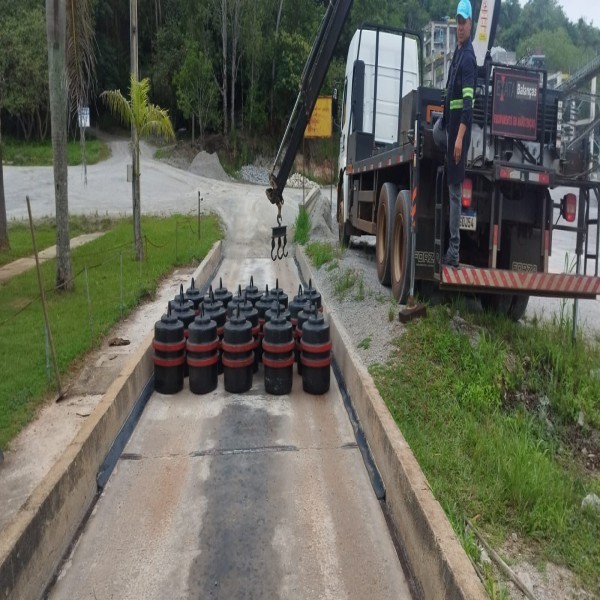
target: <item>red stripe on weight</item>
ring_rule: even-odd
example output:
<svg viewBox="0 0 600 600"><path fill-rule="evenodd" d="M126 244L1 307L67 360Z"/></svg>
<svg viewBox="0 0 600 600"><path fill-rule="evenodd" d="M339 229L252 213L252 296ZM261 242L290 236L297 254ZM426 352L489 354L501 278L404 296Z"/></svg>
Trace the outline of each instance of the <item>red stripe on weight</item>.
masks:
<svg viewBox="0 0 600 600"><path fill-rule="evenodd" d="M175 367L183 365L185 362L185 356L180 357L171 359L166 359L154 356L153 361L155 366L164 367Z"/></svg>
<svg viewBox="0 0 600 600"><path fill-rule="evenodd" d="M212 366L218 362L218 355L209 358L203 359L195 359L188 356L187 359L188 366L195 368L202 368Z"/></svg>
<svg viewBox="0 0 600 600"><path fill-rule="evenodd" d="M186 348L188 352L209 352L218 348L219 346L219 340L215 339L214 341L202 344L191 343L188 339Z"/></svg>
<svg viewBox="0 0 600 600"><path fill-rule="evenodd" d="M303 366L311 368L320 368L329 367L331 363L331 357L316 360L307 358L303 356L301 358L301 362Z"/></svg>
<svg viewBox="0 0 600 600"><path fill-rule="evenodd" d="M295 343L293 340L289 342L283 343L270 343L263 340L262 347L263 351L277 354L278 353L284 353L292 351L295 347Z"/></svg>
<svg viewBox="0 0 600 600"><path fill-rule="evenodd" d="M186 344L185 340L178 342L169 343L161 342L153 339L152 345L154 349L160 352L174 352L183 350L185 348Z"/></svg>
<svg viewBox="0 0 600 600"><path fill-rule="evenodd" d="M255 340L252 340L244 344L231 344L227 342L223 341L221 345L222 349L227 352L234 354L244 353L253 350L257 344Z"/></svg>
<svg viewBox="0 0 600 600"><path fill-rule="evenodd" d="M243 368L248 367L254 364L255 359L253 352L252 355L245 359L240 360L225 358L227 357L223 356L222 361L223 365L229 368Z"/></svg>
<svg viewBox="0 0 600 600"><path fill-rule="evenodd" d="M272 368L284 368L292 366L294 364L295 360L293 355L286 360L282 361L270 359L263 355L262 361L264 366Z"/></svg>
<svg viewBox="0 0 600 600"><path fill-rule="evenodd" d="M323 344L312 344L301 341L300 346L301 350L306 352L313 353L320 353L330 351L332 348L332 343L333 342L329 341Z"/></svg>

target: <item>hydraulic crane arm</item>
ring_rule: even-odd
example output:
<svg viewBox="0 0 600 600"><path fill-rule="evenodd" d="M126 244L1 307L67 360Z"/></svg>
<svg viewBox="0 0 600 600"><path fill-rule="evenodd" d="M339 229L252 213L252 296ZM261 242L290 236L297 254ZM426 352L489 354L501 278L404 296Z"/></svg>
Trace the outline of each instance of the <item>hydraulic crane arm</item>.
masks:
<svg viewBox="0 0 600 600"><path fill-rule="evenodd" d="M305 129L313 110L335 49L353 2L353 0L330 0L327 9L303 72L298 96L270 175L270 183L271 187L267 189L266 193L271 203L277 205L279 212L284 201L282 194L291 170L297 152L303 137Z"/></svg>

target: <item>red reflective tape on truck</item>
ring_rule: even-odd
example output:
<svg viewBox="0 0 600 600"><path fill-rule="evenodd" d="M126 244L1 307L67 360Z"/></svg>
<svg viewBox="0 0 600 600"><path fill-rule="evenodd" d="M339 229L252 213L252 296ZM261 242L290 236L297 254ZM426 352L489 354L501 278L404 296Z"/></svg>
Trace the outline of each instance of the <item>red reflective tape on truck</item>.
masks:
<svg viewBox="0 0 600 600"><path fill-rule="evenodd" d="M215 339L214 341L202 344L198 344L192 343L188 340L186 348L188 352L200 353L201 352L209 352L219 348L220 344L219 340Z"/></svg>
<svg viewBox="0 0 600 600"><path fill-rule="evenodd" d="M202 359L198 359L192 358L188 356L187 359L188 366L195 368L203 368L212 366L218 362L218 354L208 358Z"/></svg>
<svg viewBox="0 0 600 600"><path fill-rule="evenodd" d="M161 342L153 339L152 346L156 351L162 352L175 352L183 350L186 346L185 340L178 342L169 343Z"/></svg>
<svg viewBox="0 0 600 600"><path fill-rule="evenodd" d="M561 274L514 271L495 269L482 269L463 265L459 268L443 266L442 271L441 286L453 287L504 290L526 293L530 295L544 295L562 297L570 297L593 298L600 294L600 277L559 273Z"/></svg>
<svg viewBox="0 0 600 600"><path fill-rule="evenodd" d="M247 352L252 350L256 347L257 343L254 339L244 344L231 344L227 342L223 341L221 345L222 349L226 352L237 354Z"/></svg>
<svg viewBox="0 0 600 600"><path fill-rule="evenodd" d="M310 359L304 356L301 356L301 362L303 366L310 368L322 368L329 367L331 363L331 357L320 359Z"/></svg>
<svg viewBox="0 0 600 600"><path fill-rule="evenodd" d="M284 343L270 343L263 340L262 347L263 351L277 354L278 353L283 353L290 352L294 349L296 345L294 340Z"/></svg>
<svg viewBox="0 0 600 600"><path fill-rule="evenodd" d="M284 368L292 366L294 364L295 360L293 355L287 359L282 361L278 360L274 360L267 357L263 356L262 361L264 366L272 368Z"/></svg>
<svg viewBox="0 0 600 600"><path fill-rule="evenodd" d="M223 356L222 361L223 365L230 368L244 368L254 364L255 360L253 352L250 357L243 359L231 359Z"/></svg>
<svg viewBox="0 0 600 600"><path fill-rule="evenodd" d="M185 364L185 356L169 359L161 358L153 355L153 361L155 366L170 368L171 367L177 367Z"/></svg>
<svg viewBox="0 0 600 600"><path fill-rule="evenodd" d="M300 345L301 350L306 352L313 353L321 353L330 351L332 348L332 343L331 341L321 344L315 344L307 343L301 340Z"/></svg>

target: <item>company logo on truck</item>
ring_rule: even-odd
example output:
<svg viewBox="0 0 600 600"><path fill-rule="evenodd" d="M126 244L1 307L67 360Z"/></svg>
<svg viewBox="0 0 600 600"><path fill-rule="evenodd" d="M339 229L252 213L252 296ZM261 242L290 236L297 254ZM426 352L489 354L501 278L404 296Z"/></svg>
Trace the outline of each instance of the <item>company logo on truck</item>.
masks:
<svg viewBox="0 0 600 600"><path fill-rule="evenodd" d="M493 109L492 118L492 134L520 139L533 140L537 139L537 123L539 88L539 80L537 76L517 70L505 69L495 69L494 76Z"/></svg>

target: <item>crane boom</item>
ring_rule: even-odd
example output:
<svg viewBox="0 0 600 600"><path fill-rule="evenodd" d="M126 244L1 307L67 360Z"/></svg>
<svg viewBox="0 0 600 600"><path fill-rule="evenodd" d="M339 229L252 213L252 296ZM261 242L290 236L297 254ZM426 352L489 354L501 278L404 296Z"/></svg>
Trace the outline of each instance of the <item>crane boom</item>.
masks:
<svg viewBox="0 0 600 600"><path fill-rule="evenodd" d="M354 0L330 0L325 14L301 78L299 93L269 178L271 187L266 190L267 196L272 204L276 205L280 208L283 203L283 192L306 127L316 102L335 48Z"/></svg>

